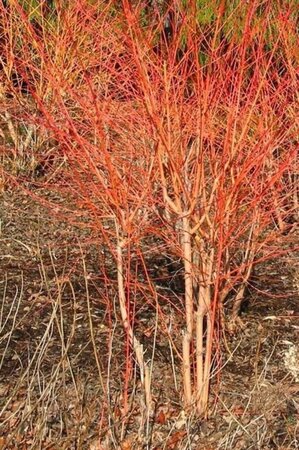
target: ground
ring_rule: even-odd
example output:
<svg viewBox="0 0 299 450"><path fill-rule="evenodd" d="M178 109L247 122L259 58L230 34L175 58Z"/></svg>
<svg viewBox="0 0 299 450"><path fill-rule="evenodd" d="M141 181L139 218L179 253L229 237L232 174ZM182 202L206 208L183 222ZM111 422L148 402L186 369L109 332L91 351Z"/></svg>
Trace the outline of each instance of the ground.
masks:
<svg viewBox="0 0 299 450"><path fill-rule="evenodd" d="M299 256L292 248L297 230L293 230L288 251L280 258L257 267L250 284L242 317L243 327L230 336L227 332L220 351L222 370L213 372L209 420L201 420L183 411L180 369L174 347L180 345L182 292L180 285L163 283L163 258L152 260L152 270L166 301L161 303L162 317L168 318L163 323L149 303L136 299L136 333L143 343L148 359L153 359L152 391L155 408L153 417L146 417L137 372L133 364L126 367L126 340L117 307L115 286L102 275L101 265L105 256L90 233L65 223L52 220L50 213L29 197L15 190L3 193L0 208L1 311L0 316L0 376L1 416L0 449L87 450L114 449L242 449L299 449ZM130 373L127 414L124 418L124 373ZM156 334L157 326L165 332Z"/></svg>

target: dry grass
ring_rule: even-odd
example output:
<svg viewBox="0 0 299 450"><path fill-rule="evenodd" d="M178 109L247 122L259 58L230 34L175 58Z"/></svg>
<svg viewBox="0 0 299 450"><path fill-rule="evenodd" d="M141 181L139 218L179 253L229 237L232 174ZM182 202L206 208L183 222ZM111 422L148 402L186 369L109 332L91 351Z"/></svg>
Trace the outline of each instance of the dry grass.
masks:
<svg viewBox="0 0 299 450"><path fill-rule="evenodd" d="M281 265L268 267L272 277L272 287L278 293L287 288L293 296L292 300L262 299L252 291L252 306L243 318L246 329L234 336L226 336L231 354L223 353L223 366L220 386L216 381L218 373L212 379L212 404L209 422L200 422L194 415L185 415L181 393L182 380L176 351L181 320L172 309L166 335L157 336L161 318L144 305L136 317L136 332L147 350L146 361L152 367L151 388L155 409L153 416L147 415L140 385L137 366L132 359L126 413L124 407L124 337L117 304L114 302L112 317L108 318L100 294L103 284L96 273L97 249L87 252L84 243L88 236L82 236L82 231L51 224L40 206L27 203L27 212L18 210L24 200L19 194L6 199L8 208L2 218L1 246L3 267L7 277L2 278L1 337L2 368L0 381L2 402L1 444L3 449L128 449L229 449L233 447L241 449L295 449L298 444L298 384L284 365L284 355L288 348L287 342L296 342L298 334L298 303L295 290L291 291L292 267L297 260L288 258L290 269L281 272ZM265 284L263 278L257 273L255 283ZM73 245L81 234L81 245ZM286 303L289 308L289 316L284 314ZM163 288L163 278L156 282Z"/></svg>

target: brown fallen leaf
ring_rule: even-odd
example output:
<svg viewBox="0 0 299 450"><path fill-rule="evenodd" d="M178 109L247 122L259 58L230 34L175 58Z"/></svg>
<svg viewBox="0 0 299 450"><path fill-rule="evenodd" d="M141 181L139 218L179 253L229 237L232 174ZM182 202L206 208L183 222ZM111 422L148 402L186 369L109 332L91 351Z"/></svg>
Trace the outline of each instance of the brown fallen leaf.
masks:
<svg viewBox="0 0 299 450"><path fill-rule="evenodd" d="M164 412L162 411L164 410L160 410L156 416L156 420L155 418L156 423L163 425L166 423L166 417Z"/></svg>
<svg viewBox="0 0 299 450"><path fill-rule="evenodd" d="M0 450L4 450L5 448L6 443L6 439L4 437L0 437Z"/></svg>
<svg viewBox="0 0 299 450"><path fill-rule="evenodd" d="M121 450L131 450L132 446L132 443L134 439L133 435L129 436L121 442L120 447Z"/></svg>
<svg viewBox="0 0 299 450"><path fill-rule="evenodd" d="M183 439L186 434L186 431L184 430L180 431L178 431L174 433L170 436L170 438L167 443L167 449L171 450L175 450L176 445Z"/></svg>

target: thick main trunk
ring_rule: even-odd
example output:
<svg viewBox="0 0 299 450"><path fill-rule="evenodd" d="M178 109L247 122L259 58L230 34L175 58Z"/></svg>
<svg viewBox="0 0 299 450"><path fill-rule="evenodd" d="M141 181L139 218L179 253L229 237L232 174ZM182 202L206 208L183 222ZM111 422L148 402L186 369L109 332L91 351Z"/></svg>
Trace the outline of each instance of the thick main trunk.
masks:
<svg viewBox="0 0 299 450"><path fill-rule="evenodd" d="M201 247L201 262L201 273L199 285L198 302L198 307L196 315L196 358L197 372L196 370L197 380L196 388L197 394L197 410L199 415L205 414L207 409L209 389L212 344L213 334L213 326L211 316L211 288L213 260L213 251L210 255L206 253L203 247ZM204 325L206 325L206 330L204 330Z"/></svg>
<svg viewBox="0 0 299 450"><path fill-rule="evenodd" d="M143 350L143 346L136 337L130 323L129 318L127 313L124 280L123 257L123 241L120 239L119 232L117 232L117 274L118 294L120 310L123 326L125 330L128 334L130 343L132 346L139 367L141 383L144 391L145 401L146 406L149 411L152 405L150 386L151 382L150 377L150 371L146 367L144 361Z"/></svg>
<svg viewBox="0 0 299 450"><path fill-rule="evenodd" d="M191 346L193 335L193 292L192 271L193 273L192 264L192 244L191 239L189 218L187 217L182 218L183 223L182 244L184 261L185 291L186 328L186 331L183 337L183 374L184 394L186 407L190 407L192 402L192 388L191 365Z"/></svg>

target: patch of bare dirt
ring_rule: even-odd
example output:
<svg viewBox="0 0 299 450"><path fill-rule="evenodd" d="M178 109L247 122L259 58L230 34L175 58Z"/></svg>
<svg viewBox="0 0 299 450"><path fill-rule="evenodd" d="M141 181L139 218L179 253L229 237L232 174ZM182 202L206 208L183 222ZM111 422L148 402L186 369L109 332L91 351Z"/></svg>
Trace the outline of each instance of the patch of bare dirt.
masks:
<svg viewBox="0 0 299 450"><path fill-rule="evenodd" d="M233 335L227 335L216 367L222 366L221 375L216 368L213 377L209 420L200 422L194 417L186 415L183 409L180 365L174 346L180 346L180 330L182 326L182 287L179 274L179 264L160 255L153 255L151 275L160 293L161 315L146 298L148 294L136 296L135 329L144 346L146 358L152 362L152 391L155 408L152 418L146 416L134 361L125 357L129 351L116 303L115 268L109 252L98 246L96 237L89 232L52 219L50 214L29 198L15 192L4 194L1 200L0 262L1 266L0 365L1 428L0 435L0 449L63 449L94 450L118 448L123 450L144 448L156 450L169 449L295 449L299 447L299 352L299 297L299 258L291 249L280 259L257 267L247 294L247 305L242 314L243 328ZM109 277L103 268L108 263ZM124 391L128 394L125 402Z"/></svg>

